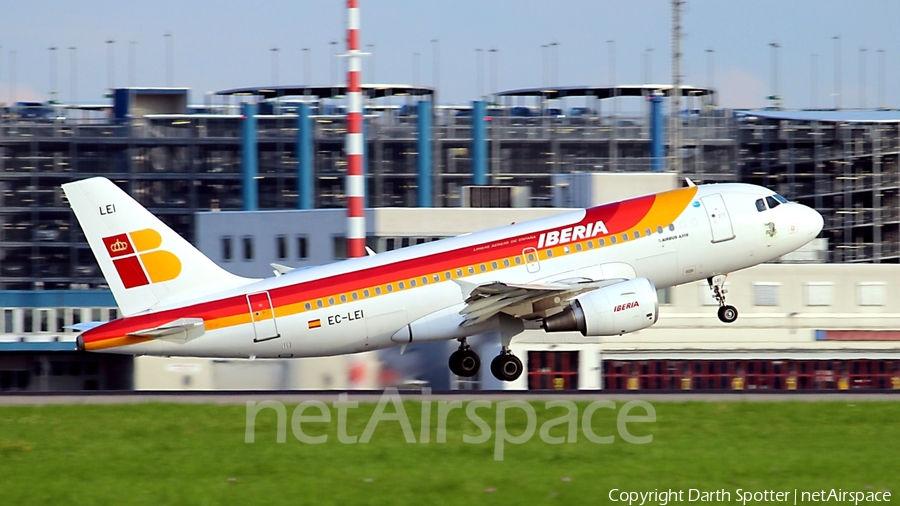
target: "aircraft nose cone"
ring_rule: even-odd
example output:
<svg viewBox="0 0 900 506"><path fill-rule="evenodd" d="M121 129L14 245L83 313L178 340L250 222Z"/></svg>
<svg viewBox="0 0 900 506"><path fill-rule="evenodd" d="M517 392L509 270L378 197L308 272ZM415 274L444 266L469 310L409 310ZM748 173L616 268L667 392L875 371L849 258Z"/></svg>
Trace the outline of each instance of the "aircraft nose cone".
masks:
<svg viewBox="0 0 900 506"><path fill-rule="evenodd" d="M804 220L808 231L808 236L810 239L819 235L823 228L824 224L824 218L819 212L812 208L808 208L808 217Z"/></svg>

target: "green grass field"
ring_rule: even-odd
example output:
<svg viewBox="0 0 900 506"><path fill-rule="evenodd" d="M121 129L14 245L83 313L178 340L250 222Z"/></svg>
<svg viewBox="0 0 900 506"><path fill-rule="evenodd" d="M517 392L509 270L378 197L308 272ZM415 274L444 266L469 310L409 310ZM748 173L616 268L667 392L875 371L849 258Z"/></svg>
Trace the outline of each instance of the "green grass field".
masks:
<svg viewBox="0 0 900 506"><path fill-rule="evenodd" d="M285 443L276 443L276 411L269 409L258 413L254 443L245 443L246 409L245 405L138 404L134 405L65 405L0 408L0 504L200 504L388 504L607 504L610 489L645 491L672 489L819 490L900 491L900 402L843 402L654 402L657 422L628 425L635 436L654 436L649 444L629 444L617 436L611 445L588 442L580 425L586 403L579 403L577 442L552 445L542 441L538 431L545 421L564 415L564 408L545 409L544 402L533 402L538 418L534 436L526 444L505 444L503 461L495 460L495 438L480 444L463 443L463 435L477 436L481 431L460 408L449 412L445 443L437 443L437 402L431 402L430 443L420 443L420 402L404 403L417 443L407 443L399 422L381 422L367 444L340 444L335 409L330 423L303 424L306 435L328 435L326 444L303 444L292 434L289 405ZM371 403L349 411L346 433L361 436L376 405ZM592 430L599 435L617 435L616 411L601 408L593 416ZM527 428L524 411L509 409L505 429L514 436ZM491 407L477 412L493 429L495 413ZM564 424L549 431L554 437L568 434Z"/></svg>

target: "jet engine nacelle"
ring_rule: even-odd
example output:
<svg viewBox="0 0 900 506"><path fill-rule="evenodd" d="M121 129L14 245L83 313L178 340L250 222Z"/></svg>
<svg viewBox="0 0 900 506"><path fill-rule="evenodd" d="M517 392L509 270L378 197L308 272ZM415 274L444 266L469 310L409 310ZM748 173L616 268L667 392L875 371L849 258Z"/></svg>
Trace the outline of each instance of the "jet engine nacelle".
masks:
<svg viewBox="0 0 900 506"><path fill-rule="evenodd" d="M636 278L598 289L579 296L563 311L544 319L543 327L546 332L579 331L585 336L612 336L637 331L653 325L658 320L658 301L656 288L648 278Z"/></svg>

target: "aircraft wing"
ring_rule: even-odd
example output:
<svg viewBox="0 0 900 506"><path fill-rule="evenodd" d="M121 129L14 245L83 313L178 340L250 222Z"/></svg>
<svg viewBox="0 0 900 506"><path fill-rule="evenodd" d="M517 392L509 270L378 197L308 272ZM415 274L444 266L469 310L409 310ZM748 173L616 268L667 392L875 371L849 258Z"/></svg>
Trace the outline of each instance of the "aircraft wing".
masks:
<svg viewBox="0 0 900 506"><path fill-rule="evenodd" d="M199 318L181 318L153 328L135 331L128 334L130 336L158 339L163 339L181 342L186 342L202 335L205 333L205 327L203 319Z"/></svg>
<svg viewBox="0 0 900 506"><path fill-rule="evenodd" d="M465 301L466 305L459 313L465 317L462 326L467 327L483 322L500 313L527 320L545 317L556 312L566 306L571 299L580 294L620 282L625 279L615 279L593 280L586 278L573 278L547 283L522 284L495 282L470 287L470 293Z"/></svg>

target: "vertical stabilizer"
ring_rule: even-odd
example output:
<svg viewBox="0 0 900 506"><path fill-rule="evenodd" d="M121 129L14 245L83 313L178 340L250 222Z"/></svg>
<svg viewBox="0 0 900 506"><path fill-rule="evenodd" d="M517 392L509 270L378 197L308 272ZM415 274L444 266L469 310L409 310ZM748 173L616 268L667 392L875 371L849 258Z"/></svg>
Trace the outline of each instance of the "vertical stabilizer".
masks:
<svg viewBox="0 0 900 506"><path fill-rule="evenodd" d="M247 284L255 280L239 277L222 269L109 180L101 176L62 185L63 189L120 309L126 316L149 310L155 307L201 297Z"/></svg>

